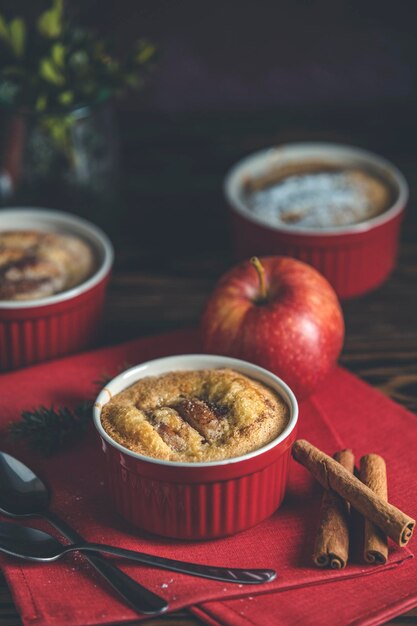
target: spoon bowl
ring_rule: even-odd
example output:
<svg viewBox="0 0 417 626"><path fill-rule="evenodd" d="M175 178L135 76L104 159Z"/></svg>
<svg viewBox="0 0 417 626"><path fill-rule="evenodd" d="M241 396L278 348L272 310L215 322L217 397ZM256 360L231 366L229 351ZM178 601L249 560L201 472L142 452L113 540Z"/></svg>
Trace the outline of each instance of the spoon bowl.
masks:
<svg viewBox="0 0 417 626"><path fill-rule="evenodd" d="M12 556L34 561L53 561L58 559L66 552L65 547L51 535L42 531L32 528L28 528L15 523L2 522L0 525L0 551Z"/></svg>
<svg viewBox="0 0 417 626"><path fill-rule="evenodd" d="M0 452L0 512L8 516L32 516L41 515L49 508L50 498L49 492L46 486L39 477L34 474L28 467L14 457L3 452Z"/></svg>

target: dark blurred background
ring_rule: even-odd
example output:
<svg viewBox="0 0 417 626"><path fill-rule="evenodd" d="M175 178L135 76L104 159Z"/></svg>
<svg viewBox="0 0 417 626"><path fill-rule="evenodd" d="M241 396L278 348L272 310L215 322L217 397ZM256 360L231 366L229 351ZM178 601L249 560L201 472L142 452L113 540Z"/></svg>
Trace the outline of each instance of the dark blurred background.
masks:
<svg viewBox="0 0 417 626"><path fill-rule="evenodd" d="M116 37L120 45L142 32L158 43L161 51L160 66L146 98L128 103L129 107L168 113L206 111L252 111L311 107L317 110L321 108L375 107L374 117L380 117L382 108L402 105L408 111L414 107L416 99L417 42L415 32L416 3L412 0L395 2L388 0L281 0L209 2L186 0L106 0L94 0L84 4L82 11L85 20Z"/></svg>
<svg viewBox="0 0 417 626"><path fill-rule="evenodd" d="M186 0L67 0L68 11L82 22L107 35L119 50L127 49L137 37L147 37L158 46L159 60L145 90L133 93L116 104L122 137L123 171L135 174L141 202L158 187L158 194L168 193L166 181L184 183L191 195L194 188L204 191L206 181L216 172L219 186L225 169L247 152L282 141L302 139L334 139L358 144L383 153L390 158L413 151L417 135L417 38L415 34L416 0L280 0L231 0L215 2ZM26 14L50 5L46 0L1 0L0 11Z"/></svg>
<svg viewBox="0 0 417 626"><path fill-rule="evenodd" d="M292 0L232 0L213 2L196 0L65 0L69 13L113 39L122 51L138 36L146 36L156 42L160 50L159 69L147 93L129 101L126 107L141 110L171 113L197 111L258 111L262 109L311 106L316 107L376 106L380 107L402 105L410 112L416 101L417 42L415 32L416 1L412 0ZM1 0L0 9L5 15L39 13L39 7L48 8L49 0Z"/></svg>

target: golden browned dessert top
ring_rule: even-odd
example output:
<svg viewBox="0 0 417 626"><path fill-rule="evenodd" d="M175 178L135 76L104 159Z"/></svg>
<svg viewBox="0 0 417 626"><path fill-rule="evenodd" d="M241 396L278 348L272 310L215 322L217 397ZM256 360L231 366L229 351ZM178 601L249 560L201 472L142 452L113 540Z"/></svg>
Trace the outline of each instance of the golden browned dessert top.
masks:
<svg viewBox="0 0 417 626"><path fill-rule="evenodd" d="M143 378L111 399L102 409L101 420L104 429L116 442L137 453L164 460L186 462L202 462L226 459L242 455L260 448L273 440L283 431L289 420L289 408L282 398L266 386L231 369L206 369L190 371L174 371L160 376Z"/></svg>
<svg viewBox="0 0 417 626"><path fill-rule="evenodd" d="M17 230L15 231L0 231L0 300L32 300L49 296L69 289L79 284L88 278L93 273L95 262L93 252L89 245L76 236L49 232L29 230Z"/></svg>

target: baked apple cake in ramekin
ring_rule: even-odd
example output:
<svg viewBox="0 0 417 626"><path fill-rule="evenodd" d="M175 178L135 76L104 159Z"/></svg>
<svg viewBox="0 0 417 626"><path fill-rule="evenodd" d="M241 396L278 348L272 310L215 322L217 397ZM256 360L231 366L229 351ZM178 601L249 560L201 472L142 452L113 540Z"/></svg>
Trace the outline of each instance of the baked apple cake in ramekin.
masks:
<svg viewBox="0 0 417 626"><path fill-rule="evenodd" d="M135 452L164 460L189 462L221 460L245 454L266 445L281 433L288 422L289 408L279 395L259 382L231 369L206 369L202 370L170 372L159 376L143 378L111 399L103 408L101 421L108 434L122 445Z"/></svg>
<svg viewBox="0 0 417 626"><path fill-rule="evenodd" d="M18 207L0 210L0 371L13 369L82 350L93 344L99 330L106 289L113 260L113 248L107 236L93 224L72 214L44 209Z"/></svg>
<svg viewBox="0 0 417 626"><path fill-rule="evenodd" d="M408 197L407 183L400 171L390 162L378 155L363 149L341 144L307 142L283 144L256 152L239 161L227 174L224 188L232 220L232 231L236 256L241 259L257 256L281 255L293 257L312 265L326 277L340 298L347 298L363 294L380 285L388 276L394 267L397 253L400 227Z"/></svg>
<svg viewBox="0 0 417 626"><path fill-rule="evenodd" d="M296 398L286 384L273 374L255 365L232 358L208 355L184 355L159 359L131 368L108 383L99 395L94 407L94 421L101 438L106 461L109 490L117 511L130 521L147 531L166 536L190 539L203 539L229 535L249 527L268 517L281 504L286 486L291 445L295 438L298 412Z"/></svg>
<svg viewBox="0 0 417 626"><path fill-rule="evenodd" d="M37 230L0 230L0 300L26 301L44 298L62 292L78 285L89 277L93 273L96 263L92 248L77 236Z"/></svg>

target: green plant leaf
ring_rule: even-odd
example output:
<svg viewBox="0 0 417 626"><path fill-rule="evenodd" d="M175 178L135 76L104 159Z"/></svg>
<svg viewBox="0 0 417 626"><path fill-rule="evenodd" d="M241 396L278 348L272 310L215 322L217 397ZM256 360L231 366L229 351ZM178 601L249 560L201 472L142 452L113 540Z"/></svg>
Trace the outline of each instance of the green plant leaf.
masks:
<svg viewBox="0 0 417 626"><path fill-rule="evenodd" d="M125 80L128 86L132 88L136 88L142 84L142 80L140 76L134 73L129 73L125 75Z"/></svg>
<svg viewBox="0 0 417 626"><path fill-rule="evenodd" d="M20 18L14 18L10 23L9 27L10 37L10 44L15 55L20 58L23 56L24 51L25 47L26 33L26 25L24 21Z"/></svg>
<svg viewBox="0 0 417 626"><path fill-rule="evenodd" d="M9 34L8 30L7 23L3 16L0 13L0 38L8 42L9 40Z"/></svg>
<svg viewBox="0 0 417 626"><path fill-rule="evenodd" d="M47 105L47 96L44 94L40 94L37 99L36 102L36 106L35 104L36 111L41 112L45 110Z"/></svg>
<svg viewBox="0 0 417 626"><path fill-rule="evenodd" d="M65 84L65 77L53 63L51 59L47 58L43 58L40 62L39 68L39 72L42 78L48 82L59 86Z"/></svg>
<svg viewBox="0 0 417 626"><path fill-rule="evenodd" d="M68 116L53 116L45 115L42 119L42 126L61 153L67 158L70 164L73 158L72 147L70 139L70 132L71 122Z"/></svg>
<svg viewBox="0 0 417 626"><path fill-rule="evenodd" d="M67 106L72 104L74 99L74 95L73 92L69 91L65 91L61 93L60 93L58 97L58 102L59 100L60 104L65 105Z"/></svg>
<svg viewBox="0 0 417 626"><path fill-rule="evenodd" d="M58 43L54 43L51 49L51 54L54 64L59 67L63 67L64 63L65 54L66 50L65 46L61 43L57 42Z"/></svg>
<svg viewBox="0 0 417 626"><path fill-rule="evenodd" d="M63 0L53 0L51 8L40 15L37 22L38 31L47 38L56 38L61 35L63 27Z"/></svg>
<svg viewBox="0 0 417 626"><path fill-rule="evenodd" d="M156 50L155 46L146 42L140 42L139 49L136 54L135 58L136 62L140 64L144 64L148 62L151 58L155 56Z"/></svg>

